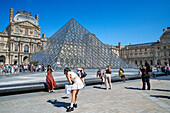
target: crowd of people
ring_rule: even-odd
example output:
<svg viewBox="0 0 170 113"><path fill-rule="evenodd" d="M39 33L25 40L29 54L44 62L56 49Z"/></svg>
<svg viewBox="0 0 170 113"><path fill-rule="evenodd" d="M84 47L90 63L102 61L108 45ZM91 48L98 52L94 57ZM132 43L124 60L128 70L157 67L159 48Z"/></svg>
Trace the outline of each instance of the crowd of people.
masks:
<svg viewBox="0 0 170 113"><path fill-rule="evenodd" d="M9 73L22 72L24 73L29 72L39 72L44 71L48 74L46 76L46 80L48 91L49 93L54 92L55 87L57 87L57 85L52 75L52 71L53 73L54 71L50 65L47 66L47 69L44 68L44 63L41 65L35 65L31 64L25 65L2 65L0 66L1 72ZM86 85L84 80L87 75L84 68L78 67L75 72L72 70L68 68L66 68L64 69L64 73L70 85L72 85L72 98L71 103L69 107L66 111L69 112L74 110L74 108L77 108L78 94L80 89L84 88L85 86ZM152 67L146 62L145 65L141 65L139 68L139 72L141 76L143 85L142 86L142 90L145 90L146 88L146 83L147 85L147 90L150 90L151 88L150 80L150 76L154 74L153 71L154 71ZM110 89L111 91L112 87L111 78L112 70L110 65L108 65L106 69L103 71L99 68L96 75L96 78L100 78L103 83L105 83L106 87L106 90ZM119 71L118 72L118 76L125 82L127 79L126 75L124 74L124 70L120 67ZM168 73L169 72L169 68L168 66L164 67L166 66L160 68L162 72ZM156 70L159 71L159 69Z"/></svg>
<svg viewBox="0 0 170 113"><path fill-rule="evenodd" d="M0 65L0 74L3 74L10 73L8 74L12 73L10 74L21 73L28 73L35 72L39 72L43 71L41 72L45 71L44 64L44 62L41 66L41 64L36 65L30 64L24 64L20 65L16 64L15 65L3 64L5 65Z"/></svg>

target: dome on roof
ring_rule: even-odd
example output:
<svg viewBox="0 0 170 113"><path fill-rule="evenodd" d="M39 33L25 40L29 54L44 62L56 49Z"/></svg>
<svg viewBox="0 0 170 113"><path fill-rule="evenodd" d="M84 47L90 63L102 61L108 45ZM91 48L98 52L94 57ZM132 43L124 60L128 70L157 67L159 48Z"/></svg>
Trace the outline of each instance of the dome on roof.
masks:
<svg viewBox="0 0 170 113"><path fill-rule="evenodd" d="M38 26L38 24L37 20L33 17L29 15L22 14L18 13L17 16L16 14L13 20L15 22L29 21L30 22L33 24Z"/></svg>
<svg viewBox="0 0 170 113"><path fill-rule="evenodd" d="M162 36L169 34L170 34L170 27L166 27L168 28L163 32Z"/></svg>

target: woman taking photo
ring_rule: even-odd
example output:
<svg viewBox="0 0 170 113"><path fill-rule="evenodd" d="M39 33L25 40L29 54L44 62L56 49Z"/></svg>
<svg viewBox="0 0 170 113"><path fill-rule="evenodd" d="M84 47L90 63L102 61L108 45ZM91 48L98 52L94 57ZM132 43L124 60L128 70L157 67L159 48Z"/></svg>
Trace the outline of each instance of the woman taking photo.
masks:
<svg viewBox="0 0 170 113"><path fill-rule="evenodd" d="M50 67L52 66L48 65L46 70L44 71L47 72L46 80L47 84L48 90L49 93L54 92L54 88L57 87L57 84L56 84L52 75L53 74L51 73L55 71Z"/></svg>
<svg viewBox="0 0 170 113"><path fill-rule="evenodd" d="M77 108L77 104L78 96L79 89L82 89L84 86L81 80L76 73L68 68L65 68L64 71L64 75L65 73L67 80L68 78L69 83L73 85L72 90L72 98L70 107L67 109L67 112L73 111L75 109L73 107Z"/></svg>
<svg viewBox="0 0 170 113"><path fill-rule="evenodd" d="M111 90L112 89L111 78L111 72L112 74L111 66L109 64L105 70L106 75L105 76L106 90L108 90L108 82Z"/></svg>

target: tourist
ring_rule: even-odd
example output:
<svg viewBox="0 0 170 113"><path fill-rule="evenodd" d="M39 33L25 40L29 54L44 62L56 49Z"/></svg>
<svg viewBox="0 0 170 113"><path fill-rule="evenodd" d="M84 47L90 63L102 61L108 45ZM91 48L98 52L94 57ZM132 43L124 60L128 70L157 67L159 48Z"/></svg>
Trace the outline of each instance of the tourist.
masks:
<svg viewBox="0 0 170 113"><path fill-rule="evenodd" d="M147 67L142 65L141 66L140 70L142 74L142 77L141 75L143 85L142 90L145 90L145 86L147 82L147 87L148 85L147 89L150 90L150 79L149 81L150 76L148 74ZM146 65L147 65L147 64L146 63Z"/></svg>
<svg viewBox="0 0 170 113"><path fill-rule="evenodd" d="M41 72L41 65L39 63L38 68L38 72Z"/></svg>
<svg viewBox="0 0 170 113"><path fill-rule="evenodd" d="M111 66L109 64L105 70L105 74L106 72L105 78L106 90L108 90L108 82L111 90L112 89L111 78L111 72L112 74Z"/></svg>
<svg viewBox="0 0 170 113"><path fill-rule="evenodd" d="M33 64L32 67L33 72L36 72L36 68Z"/></svg>
<svg viewBox="0 0 170 113"><path fill-rule="evenodd" d="M52 75L52 71L53 72L55 71L50 67L52 66L48 65L46 70L44 71L47 72L46 79L48 90L49 93L54 92L54 88L57 87L57 84L56 84Z"/></svg>
<svg viewBox="0 0 170 113"><path fill-rule="evenodd" d="M96 77L97 79L98 77L103 81L101 82L105 82L102 70L101 69L100 67L97 72Z"/></svg>
<svg viewBox="0 0 170 113"><path fill-rule="evenodd" d="M72 97L71 104L67 110L67 112L73 111L75 109L73 107L77 108L78 94L79 90L83 88L84 87L83 83L80 79L76 73L68 68L65 68L64 71L64 75L65 73L66 77L71 85L72 84L73 84L72 91Z"/></svg>
<svg viewBox="0 0 170 113"><path fill-rule="evenodd" d="M28 64L28 71L31 72L31 64Z"/></svg>
<svg viewBox="0 0 170 113"><path fill-rule="evenodd" d="M7 73L11 71L9 71L10 69L8 63L6 66L6 71Z"/></svg>
<svg viewBox="0 0 170 113"><path fill-rule="evenodd" d="M82 73L82 68L80 67L76 69L76 73L81 79L81 73L82 75L81 71Z"/></svg>
<svg viewBox="0 0 170 113"><path fill-rule="evenodd" d="M15 71L15 74L18 70L18 66L17 63L14 67Z"/></svg>
<svg viewBox="0 0 170 113"><path fill-rule="evenodd" d="M11 73L14 74L15 70L15 66L13 65L12 64Z"/></svg>
<svg viewBox="0 0 170 113"><path fill-rule="evenodd" d="M0 74L3 74L3 65L0 65Z"/></svg>
<svg viewBox="0 0 170 113"><path fill-rule="evenodd" d="M25 63L24 68L24 72L27 72L27 65Z"/></svg>
<svg viewBox="0 0 170 113"><path fill-rule="evenodd" d="M42 72L44 72L44 61L42 64Z"/></svg>
<svg viewBox="0 0 170 113"><path fill-rule="evenodd" d="M123 75L124 71L120 66L119 72L118 70L119 74L119 77L123 78L124 83L125 81L126 79L127 81L127 77L125 75L124 73Z"/></svg>
<svg viewBox="0 0 170 113"><path fill-rule="evenodd" d="M82 68L81 72L80 70L81 74L81 77L80 78L82 81L85 87L85 83L84 80L87 75L85 72L84 68Z"/></svg>
<svg viewBox="0 0 170 113"><path fill-rule="evenodd" d="M165 68L165 75L168 76L170 71L169 68L168 64Z"/></svg>
<svg viewBox="0 0 170 113"><path fill-rule="evenodd" d="M22 70L22 65L20 65L19 68L19 72L21 73L23 69Z"/></svg>

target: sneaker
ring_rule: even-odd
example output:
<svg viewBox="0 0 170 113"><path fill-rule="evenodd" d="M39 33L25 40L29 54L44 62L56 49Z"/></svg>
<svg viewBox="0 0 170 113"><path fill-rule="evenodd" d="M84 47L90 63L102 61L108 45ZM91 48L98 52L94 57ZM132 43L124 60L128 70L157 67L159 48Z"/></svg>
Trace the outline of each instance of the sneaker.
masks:
<svg viewBox="0 0 170 113"><path fill-rule="evenodd" d="M51 90L51 92L56 92L53 90Z"/></svg>
<svg viewBox="0 0 170 113"><path fill-rule="evenodd" d="M51 93L51 90L48 90L49 93Z"/></svg>
<svg viewBox="0 0 170 113"><path fill-rule="evenodd" d="M145 90L143 87L142 90Z"/></svg>
<svg viewBox="0 0 170 113"><path fill-rule="evenodd" d="M66 112L70 112L74 110L74 108L73 107L69 107L66 111Z"/></svg>
<svg viewBox="0 0 170 113"><path fill-rule="evenodd" d="M73 107L77 108L77 104L73 104Z"/></svg>

